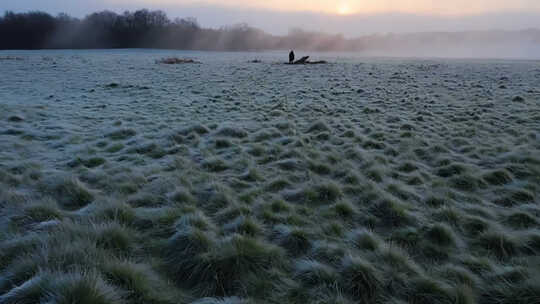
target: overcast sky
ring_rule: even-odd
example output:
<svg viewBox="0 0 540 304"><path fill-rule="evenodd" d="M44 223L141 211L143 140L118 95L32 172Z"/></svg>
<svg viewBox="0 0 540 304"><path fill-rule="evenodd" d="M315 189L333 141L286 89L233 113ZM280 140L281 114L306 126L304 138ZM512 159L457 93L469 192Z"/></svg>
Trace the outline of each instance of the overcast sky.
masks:
<svg viewBox="0 0 540 304"><path fill-rule="evenodd" d="M82 17L91 12L108 9L119 12L143 8L164 10L171 17L196 17L203 27L216 27L244 22L275 34L285 34L291 27L333 33L342 33L349 37L373 33L439 31L454 31L471 30L540 28L540 0L302 0L208 0L204 1L192 0L0 0L0 11L12 10L18 12L33 10L41 10L54 14L64 12L77 17Z"/></svg>

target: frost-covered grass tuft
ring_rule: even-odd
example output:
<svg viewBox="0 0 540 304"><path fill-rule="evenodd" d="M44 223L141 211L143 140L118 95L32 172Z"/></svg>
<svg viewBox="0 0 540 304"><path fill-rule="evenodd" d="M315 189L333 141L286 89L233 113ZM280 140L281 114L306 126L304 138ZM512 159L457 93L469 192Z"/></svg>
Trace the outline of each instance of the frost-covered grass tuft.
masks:
<svg viewBox="0 0 540 304"><path fill-rule="evenodd" d="M123 140L127 139L136 135L137 133L135 130L131 129L118 129L107 134L107 137L111 138L113 140Z"/></svg>
<svg viewBox="0 0 540 304"><path fill-rule="evenodd" d="M226 295L243 289L247 283L243 280L248 276L255 274L261 275L273 266L279 266L283 264L284 253L280 248L247 236L235 235L219 240L212 240L202 232L197 230L193 230L188 234L184 233L174 236L170 241L168 259L168 265L173 270L173 274L177 281L197 290L202 295Z"/></svg>
<svg viewBox="0 0 540 304"><path fill-rule="evenodd" d="M46 194L52 196L60 203L63 208L70 210L74 210L82 208L91 203L94 199L94 195L79 179L72 177L52 177L51 179L42 182L41 186Z"/></svg>
<svg viewBox="0 0 540 304"><path fill-rule="evenodd" d="M451 228L443 224L437 224L428 228L425 234L425 237L435 244L445 247L452 246L456 245L456 238Z"/></svg>
<svg viewBox="0 0 540 304"><path fill-rule="evenodd" d="M300 281L304 286L309 287L326 286L330 285L335 284L338 278L338 273L336 269L329 265L313 260L304 259L296 262L295 269L295 276L296 280Z"/></svg>
<svg viewBox="0 0 540 304"><path fill-rule="evenodd" d="M278 225L275 229L275 233L278 244L287 250L287 252L293 256L298 256L306 253L310 249L312 245L310 240L311 238L309 234L304 229L295 227L290 227L283 225Z"/></svg>
<svg viewBox="0 0 540 304"><path fill-rule="evenodd" d="M356 256L349 256L344 257L340 270L340 273L343 281L342 284L346 292L361 303L371 303L379 294L383 289L383 285L384 283L380 273L371 263Z"/></svg>
<svg viewBox="0 0 540 304"><path fill-rule="evenodd" d="M479 235L476 242L479 247L486 251L486 253L495 257L504 259L512 257L518 253L518 241L515 237L504 232L498 231L487 231Z"/></svg>
<svg viewBox="0 0 540 304"><path fill-rule="evenodd" d="M121 302L121 294L117 289L107 283L99 274L91 272L73 272L69 273L55 272L40 272L35 276L0 297L1 302L6 304L33 303L57 303L65 304L69 303L94 304L111 304Z"/></svg>

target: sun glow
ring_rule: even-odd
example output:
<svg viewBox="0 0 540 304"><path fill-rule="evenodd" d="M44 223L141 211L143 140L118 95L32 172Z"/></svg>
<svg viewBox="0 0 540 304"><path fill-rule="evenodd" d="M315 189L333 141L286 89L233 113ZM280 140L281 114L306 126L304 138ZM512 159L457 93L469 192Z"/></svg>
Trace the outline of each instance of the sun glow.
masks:
<svg viewBox="0 0 540 304"><path fill-rule="evenodd" d="M352 11L349 5L345 3L341 3L337 8L337 13L341 15L347 15L352 13Z"/></svg>

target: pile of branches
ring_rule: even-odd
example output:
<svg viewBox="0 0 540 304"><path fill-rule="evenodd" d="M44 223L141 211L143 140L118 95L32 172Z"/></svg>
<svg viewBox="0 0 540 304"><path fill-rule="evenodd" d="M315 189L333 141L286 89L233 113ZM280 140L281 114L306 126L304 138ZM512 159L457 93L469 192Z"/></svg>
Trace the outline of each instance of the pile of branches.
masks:
<svg viewBox="0 0 540 304"><path fill-rule="evenodd" d="M165 58L158 60L156 60L156 63L161 64L197 64L201 63L192 59L179 58L175 57L171 57L169 58Z"/></svg>

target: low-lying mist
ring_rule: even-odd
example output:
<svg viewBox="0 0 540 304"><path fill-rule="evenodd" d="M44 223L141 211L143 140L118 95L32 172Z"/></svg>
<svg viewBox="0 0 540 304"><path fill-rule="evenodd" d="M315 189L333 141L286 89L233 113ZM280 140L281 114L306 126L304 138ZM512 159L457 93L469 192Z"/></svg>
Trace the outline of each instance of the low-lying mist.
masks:
<svg viewBox="0 0 540 304"><path fill-rule="evenodd" d="M201 27L195 18L175 19L171 21L163 11L150 11L145 9L132 12L127 11L122 14L106 11L91 14L82 19L73 18L65 14L53 16L43 12L16 13L8 12L0 19L0 49L81 49L104 48L149 48L226 51L250 51L295 49L309 51L325 51L356 52L362 55L375 56L505 58L540 58L540 29L533 29L514 31L495 30L487 31L437 32L429 32L409 34L386 34L366 35L350 39L340 34L331 34L307 31L300 29L291 29L287 35L276 36L245 24L240 24L213 29Z"/></svg>

